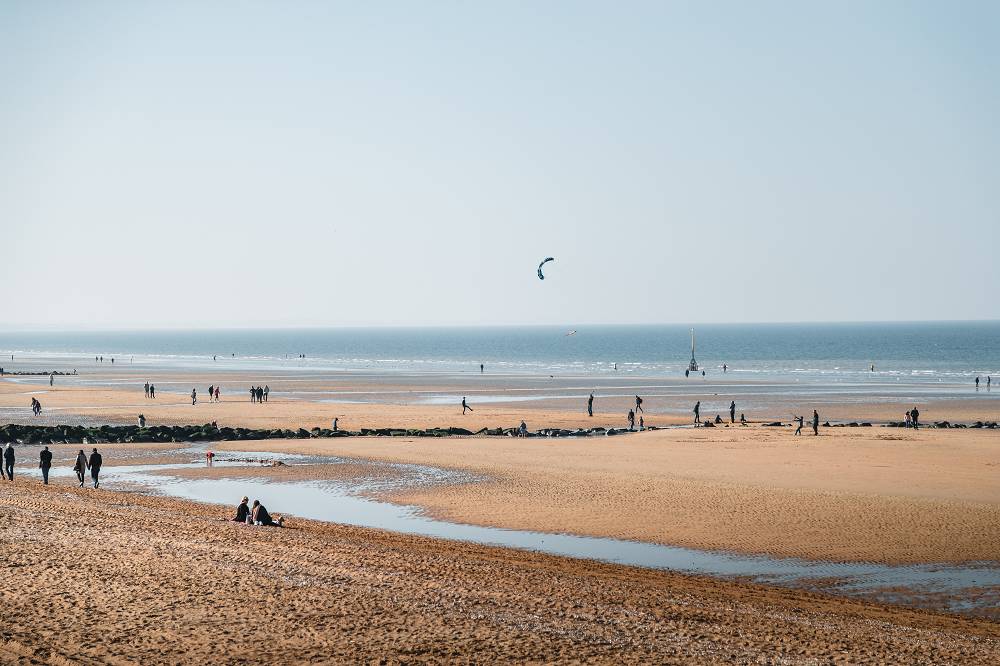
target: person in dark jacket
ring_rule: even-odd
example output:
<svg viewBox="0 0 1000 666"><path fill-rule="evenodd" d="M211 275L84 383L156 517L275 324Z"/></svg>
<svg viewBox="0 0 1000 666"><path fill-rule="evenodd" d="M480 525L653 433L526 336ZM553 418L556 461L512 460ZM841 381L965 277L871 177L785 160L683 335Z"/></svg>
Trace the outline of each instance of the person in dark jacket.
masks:
<svg viewBox="0 0 1000 666"><path fill-rule="evenodd" d="M48 477L52 459L52 453L46 445L40 453L39 466L42 472L44 485L48 485Z"/></svg>
<svg viewBox="0 0 1000 666"><path fill-rule="evenodd" d="M80 483L80 487L83 487L85 478L85 474L88 463L87 458L82 448L78 453L74 466L74 470Z"/></svg>
<svg viewBox="0 0 1000 666"><path fill-rule="evenodd" d="M94 488L97 489L99 485L99 475L102 464L102 456L98 452L96 448L94 448L89 460L89 467L91 472L91 476L94 484Z"/></svg>
<svg viewBox="0 0 1000 666"><path fill-rule="evenodd" d="M252 515L252 521L254 525L271 526L276 526L280 527L283 524L281 519L277 522L273 521L267 509L261 504L259 500L255 500L253 504Z"/></svg>
<svg viewBox="0 0 1000 666"><path fill-rule="evenodd" d="M247 523L250 515L250 510L248 504L248 497L243 497L236 510L235 517L231 520L234 522L243 523Z"/></svg>
<svg viewBox="0 0 1000 666"><path fill-rule="evenodd" d="M15 453L12 444L8 443L3 453L3 468L6 472L6 478L12 481L13 479L13 472L15 460ZM1 472L0 476L2 476Z"/></svg>
<svg viewBox="0 0 1000 666"><path fill-rule="evenodd" d="M819 417L818 412L814 410L812 425L814 432L814 436L818 436Z"/></svg>

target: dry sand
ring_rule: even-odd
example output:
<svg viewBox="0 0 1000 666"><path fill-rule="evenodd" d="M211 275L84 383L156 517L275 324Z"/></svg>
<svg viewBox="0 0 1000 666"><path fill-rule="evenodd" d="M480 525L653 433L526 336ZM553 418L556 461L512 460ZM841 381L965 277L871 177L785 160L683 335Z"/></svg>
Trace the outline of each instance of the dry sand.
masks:
<svg viewBox="0 0 1000 666"><path fill-rule="evenodd" d="M951 617L799 592L297 520L294 528L254 528L220 521L220 508L134 494L44 486L26 479L0 485L0 546L7 574L0 590L0 663L252 663L452 661L670 663L831 662L996 664L1000 658L1000 625L987 620Z"/></svg>

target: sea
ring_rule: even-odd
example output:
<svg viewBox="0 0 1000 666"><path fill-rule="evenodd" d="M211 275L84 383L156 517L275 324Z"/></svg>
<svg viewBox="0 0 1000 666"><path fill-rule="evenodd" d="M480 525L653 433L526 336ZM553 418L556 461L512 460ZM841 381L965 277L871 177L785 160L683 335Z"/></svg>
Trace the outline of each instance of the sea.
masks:
<svg viewBox="0 0 1000 666"><path fill-rule="evenodd" d="M740 324L531 327L284 329L0 332L0 356L87 358L97 356L137 362L196 368L216 359L234 359L266 369L339 370L393 372L478 372L480 363L492 373L555 375L608 375L622 373L651 377L682 375L690 363L692 330L699 371L717 375L725 367L729 378L834 381L865 377L904 378L908 381L963 383L1000 374L1000 321L964 322Z"/></svg>

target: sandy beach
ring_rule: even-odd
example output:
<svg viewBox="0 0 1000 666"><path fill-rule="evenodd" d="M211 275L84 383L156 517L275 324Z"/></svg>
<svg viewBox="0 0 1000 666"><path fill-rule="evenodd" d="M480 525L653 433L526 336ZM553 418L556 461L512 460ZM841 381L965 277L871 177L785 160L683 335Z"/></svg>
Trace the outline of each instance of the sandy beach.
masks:
<svg viewBox="0 0 1000 666"><path fill-rule="evenodd" d="M1 488L5 518L4 546L23 585L0 596L17 629L0 629L8 654L24 660L270 661L357 660L375 657L404 660L675 661L726 662L781 658L793 663L820 660L990 663L998 652L995 612L981 609L978 618L959 617L790 589L621 566L302 520L276 496L269 500L272 512L291 513L291 529L271 530L221 523L233 509L117 490L85 491L58 477L48 489L23 476ZM423 515L455 523L632 540L687 548L821 561L902 564L1000 562L1000 433L989 430L913 430L878 427L878 419L892 420L899 405L840 405L822 413L831 420L876 421L872 428L822 428L819 438L755 422L746 427L677 428L688 421L654 398L646 404L645 424L673 427L610 438L361 438L215 442L213 450L335 456L347 463L266 468L190 468L173 472L178 478L318 482L349 478L375 480L368 497L419 508ZM223 402L194 404L180 391L164 390L156 400L145 399L136 375L107 369L95 377L0 380L0 409L15 423L132 424L140 411L151 425L204 423L259 428L328 427L335 416L345 428L510 427L524 419L531 428L623 426L622 412L596 409L593 418L547 399L478 404L464 417L459 406L414 401L411 393L447 394L468 384L432 376L374 385L371 377L295 378L303 394L285 395L286 379L276 374L261 377L276 390L262 406L236 394L234 386L252 381L245 375L170 374L170 385L224 383ZM101 445L108 467L175 462L183 457L176 444ZM987 395L922 405L926 420L990 419L995 405ZM394 464L432 466L475 479L426 485L397 484ZM96 589L65 590L77 569L96 577ZM314 396L333 390L367 397L362 402L326 402ZM53 444L57 464L66 465L79 446ZM478 378L492 394L522 379ZM43 414L35 418L24 408L31 395L43 401ZM84 635L97 621L107 629L103 642ZM770 414L798 408L774 402ZM628 408L624 397L607 401Z"/></svg>
<svg viewBox="0 0 1000 666"><path fill-rule="evenodd" d="M0 593L4 622L0 630L0 660L4 663L195 663L347 661L426 661L731 663L761 660L803 664L824 661L874 662L995 663L1000 656L1000 633L995 622L880 606L783 589L714 580L305 521L286 529L250 527L224 522L228 509L136 494L42 485L21 480L0 485L0 511L5 526L0 537L9 575Z"/></svg>

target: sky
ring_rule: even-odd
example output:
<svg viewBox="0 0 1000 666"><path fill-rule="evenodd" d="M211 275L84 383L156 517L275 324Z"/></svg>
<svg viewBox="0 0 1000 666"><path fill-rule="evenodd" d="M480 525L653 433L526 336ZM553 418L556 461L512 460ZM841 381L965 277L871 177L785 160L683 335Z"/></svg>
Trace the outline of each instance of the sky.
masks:
<svg viewBox="0 0 1000 666"><path fill-rule="evenodd" d="M876 2L38 2L0 1L0 327L94 328L355 326L999 319L996 270L1000 233L1000 2ZM546 256L556 257L540 282L535 267Z"/></svg>

